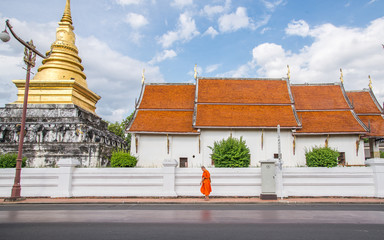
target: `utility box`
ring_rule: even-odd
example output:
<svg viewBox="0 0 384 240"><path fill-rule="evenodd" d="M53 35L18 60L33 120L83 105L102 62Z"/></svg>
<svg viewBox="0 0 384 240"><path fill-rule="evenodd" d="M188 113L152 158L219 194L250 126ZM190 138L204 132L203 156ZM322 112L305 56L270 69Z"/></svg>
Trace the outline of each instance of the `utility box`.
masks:
<svg viewBox="0 0 384 240"><path fill-rule="evenodd" d="M274 160L270 160L266 161L261 161L261 173L262 191L260 197L260 199L265 200L277 200L276 187L276 178L275 180L276 172L276 161Z"/></svg>

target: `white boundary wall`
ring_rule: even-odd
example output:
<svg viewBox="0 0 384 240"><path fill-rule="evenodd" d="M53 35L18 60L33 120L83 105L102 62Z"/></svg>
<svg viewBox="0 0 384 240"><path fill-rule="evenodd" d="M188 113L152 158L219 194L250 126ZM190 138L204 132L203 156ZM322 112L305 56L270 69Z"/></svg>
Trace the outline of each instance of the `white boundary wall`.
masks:
<svg viewBox="0 0 384 240"><path fill-rule="evenodd" d="M91 196L106 197L154 197L201 196L199 184L202 172L200 168L177 168L177 160L164 160L162 168L74 168L78 163L69 159L59 164L59 168L23 168L21 174L21 194L25 197L87 197ZM279 189L277 193L278 197L303 196L311 197L322 196L384 197L384 159L371 159L367 161L368 167L303 168L283 168L281 179L277 184ZM260 168L208 168L211 174L213 192L211 196L260 196L261 190L261 173ZM16 169L0 169L0 197L10 197L12 187Z"/></svg>
<svg viewBox="0 0 384 240"><path fill-rule="evenodd" d="M274 154L278 154L277 135L277 131L270 129L261 130L257 129L241 130L242 129L225 130L221 129L213 130L202 129L200 135L168 135L137 134L133 134L131 139L132 143L131 154L138 157L138 166L151 168L158 167L162 167L162 163L164 159L173 159L188 158L188 167L193 168L198 168L201 166L212 167L211 159L210 155L212 152L209 146L213 146L215 141L219 141L227 138L231 135L236 138L243 137L250 150L251 159L250 164L251 167L259 167L261 161L274 158ZM297 135L295 139L291 130L281 129L281 148L283 161L285 167L298 167L305 166L305 149L309 150L315 146L325 146L325 142L328 141L328 146L335 149L340 152L345 152L346 165L364 165L365 158L364 147L364 141L356 135L316 135L312 136L304 135Z"/></svg>

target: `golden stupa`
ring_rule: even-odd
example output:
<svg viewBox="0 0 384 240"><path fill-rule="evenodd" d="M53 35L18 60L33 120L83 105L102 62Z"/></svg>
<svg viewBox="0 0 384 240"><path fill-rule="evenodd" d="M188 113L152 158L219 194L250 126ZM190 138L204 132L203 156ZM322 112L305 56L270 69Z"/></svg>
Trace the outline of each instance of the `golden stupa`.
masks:
<svg viewBox="0 0 384 240"><path fill-rule="evenodd" d="M75 35L73 31L72 21L70 7L70 0L67 0L63 16L56 31L56 40L51 46L51 55L42 61L43 65L39 67L38 72L30 82L29 94L28 99L28 104L74 104L94 114L95 114L96 104L100 97L87 88L86 76L83 72L84 68L81 63L81 59L78 55L78 50L75 44ZM25 83L25 80L12 80L18 89L18 99L12 104L23 104Z"/></svg>

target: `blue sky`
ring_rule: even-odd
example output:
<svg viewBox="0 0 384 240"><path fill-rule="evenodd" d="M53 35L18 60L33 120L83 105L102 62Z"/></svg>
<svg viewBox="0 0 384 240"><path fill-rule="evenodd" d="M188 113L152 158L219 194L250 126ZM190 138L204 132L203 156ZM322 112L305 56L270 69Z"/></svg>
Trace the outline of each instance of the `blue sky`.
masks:
<svg viewBox="0 0 384 240"><path fill-rule="evenodd" d="M338 82L340 74L339 69L343 68L345 89L350 90L358 90L368 87L368 74L372 77L374 91L380 103L384 102L384 50L381 44L384 43L384 0L209 0L71 0L71 6L73 23L77 39L76 44L83 62L89 88L102 97L97 105L97 114L107 121L119 121L134 111L134 103L140 92L142 69L145 68L146 82L193 82L193 65L198 64L198 75L204 77L269 77L278 78L285 77L287 72L286 64L290 65L292 83ZM41 53L47 51L55 39L56 24L61 18L66 0L0 0L0 28L3 29L5 20L10 19L16 33L25 40L33 39ZM16 89L11 80L25 78L25 72L22 60L23 47L13 39L8 43L0 43L0 106L16 100ZM39 66L42 59L38 59Z"/></svg>

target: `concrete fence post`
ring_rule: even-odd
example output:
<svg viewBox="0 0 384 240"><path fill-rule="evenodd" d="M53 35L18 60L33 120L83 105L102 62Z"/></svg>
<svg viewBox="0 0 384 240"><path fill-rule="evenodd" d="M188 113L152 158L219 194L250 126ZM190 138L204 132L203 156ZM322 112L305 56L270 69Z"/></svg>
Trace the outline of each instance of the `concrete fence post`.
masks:
<svg viewBox="0 0 384 240"><path fill-rule="evenodd" d="M276 187L276 191L277 197L281 198L281 200L284 196L285 198L284 194L283 177L283 168L280 168L279 163L280 162L276 161L276 170L275 177Z"/></svg>
<svg viewBox="0 0 384 240"><path fill-rule="evenodd" d="M57 166L59 167L58 184L57 190L55 194L51 197L72 197L72 177L75 167L80 165L80 162L77 160L69 158L63 158L58 161Z"/></svg>
<svg viewBox="0 0 384 240"><path fill-rule="evenodd" d="M176 167L178 164L178 162L174 159L165 159L163 163L163 196L172 197L177 197L177 195L175 189L175 181Z"/></svg>
<svg viewBox="0 0 384 240"><path fill-rule="evenodd" d="M366 162L366 164L372 168L374 174L375 188L375 197L384 198L384 158L371 158L373 159L368 159Z"/></svg>

